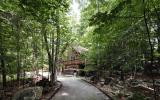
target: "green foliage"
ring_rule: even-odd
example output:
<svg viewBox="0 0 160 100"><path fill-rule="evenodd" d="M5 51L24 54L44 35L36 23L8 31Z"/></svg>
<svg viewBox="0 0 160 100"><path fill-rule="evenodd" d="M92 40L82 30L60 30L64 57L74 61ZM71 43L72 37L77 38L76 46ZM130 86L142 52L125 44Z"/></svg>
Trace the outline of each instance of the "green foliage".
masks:
<svg viewBox="0 0 160 100"><path fill-rule="evenodd" d="M89 48L89 52L88 56L87 56L90 61L90 63L95 63L99 65L99 69L111 69L118 66L120 68L121 68L126 71L132 71L136 67L139 69L143 69L143 60L147 61L151 59L150 56L150 47L146 33L146 29L144 23L143 13L144 5L142 1L143 0L111 0L103 1L103 5L101 2L98 3L94 1L90 0L88 6L84 7L82 11L82 19L81 23L82 27L82 31L85 33L83 37L82 36L82 40L81 44ZM150 28L152 44L153 46L160 45L158 44L160 43L155 41L158 40L159 35L155 35L159 33L155 25L159 25L157 23L152 20L154 20L158 21L158 15L155 15L156 11L155 11L157 8L157 14L159 14L159 4L157 4L157 0L153 1L149 0L150 1L146 0L146 5L148 20L151 21L152 25L148 23ZM159 53L156 53L158 49L156 47L154 51L156 55Z"/></svg>
<svg viewBox="0 0 160 100"><path fill-rule="evenodd" d="M69 8L70 2L70 0L2 0L0 4L0 61L4 60L5 64L4 69L6 74L15 74L24 71L30 71L41 68L48 63L47 52L45 47L46 45L44 40L42 30L44 24L45 26L45 31L47 35L48 45L50 50L52 49L52 34L56 32L56 28L58 20L57 19L57 10L59 10L60 15L60 19L58 24L61 28L60 30L62 34L59 36L61 37L60 50L63 49L64 44L68 42L69 44L70 42L69 40L71 36L70 33L70 26L68 26L69 20L66 14ZM56 41L56 35L54 35L55 39L53 41ZM0 72L0 73L5 74L1 72ZM56 44L53 45L56 46ZM20 69L20 71L17 70Z"/></svg>
<svg viewBox="0 0 160 100"><path fill-rule="evenodd" d="M134 93L132 97L126 100L145 100L145 96L140 93Z"/></svg>

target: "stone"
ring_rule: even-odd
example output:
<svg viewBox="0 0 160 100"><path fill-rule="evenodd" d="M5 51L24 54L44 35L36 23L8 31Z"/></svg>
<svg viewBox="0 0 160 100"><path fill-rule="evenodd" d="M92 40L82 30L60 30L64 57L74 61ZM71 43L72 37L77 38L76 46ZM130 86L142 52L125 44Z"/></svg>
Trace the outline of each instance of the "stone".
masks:
<svg viewBox="0 0 160 100"><path fill-rule="evenodd" d="M15 94L12 99L13 100L37 100L41 98L43 88L41 87L28 87L30 88L26 88L19 91L15 93Z"/></svg>

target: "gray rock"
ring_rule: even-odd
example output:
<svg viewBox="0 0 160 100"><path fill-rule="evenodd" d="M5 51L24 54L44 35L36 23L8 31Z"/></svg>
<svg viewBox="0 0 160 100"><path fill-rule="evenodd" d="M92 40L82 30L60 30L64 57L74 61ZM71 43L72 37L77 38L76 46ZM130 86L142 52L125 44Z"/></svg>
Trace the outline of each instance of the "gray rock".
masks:
<svg viewBox="0 0 160 100"><path fill-rule="evenodd" d="M40 98L42 94L42 89L44 88L40 87L28 87L30 88L26 88L15 93L15 94L12 99L13 100L36 100L40 99Z"/></svg>

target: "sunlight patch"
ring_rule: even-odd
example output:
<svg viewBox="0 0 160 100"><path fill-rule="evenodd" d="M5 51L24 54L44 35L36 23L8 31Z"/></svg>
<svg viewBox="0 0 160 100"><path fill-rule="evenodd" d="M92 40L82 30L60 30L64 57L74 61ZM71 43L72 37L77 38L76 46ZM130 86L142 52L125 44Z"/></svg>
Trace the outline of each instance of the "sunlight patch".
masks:
<svg viewBox="0 0 160 100"><path fill-rule="evenodd" d="M69 94L64 92L63 94L62 92L62 96L68 96Z"/></svg>

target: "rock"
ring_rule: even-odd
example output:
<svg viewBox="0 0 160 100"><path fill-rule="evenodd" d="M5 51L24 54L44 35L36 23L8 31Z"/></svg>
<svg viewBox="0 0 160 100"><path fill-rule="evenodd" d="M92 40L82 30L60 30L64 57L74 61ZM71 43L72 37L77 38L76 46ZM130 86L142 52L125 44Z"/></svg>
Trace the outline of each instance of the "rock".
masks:
<svg viewBox="0 0 160 100"><path fill-rule="evenodd" d="M143 83L142 82L141 80L133 80L135 79L129 81L129 85L134 86L136 86Z"/></svg>
<svg viewBox="0 0 160 100"><path fill-rule="evenodd" d="M107 85L113 81L114 80L110 77L109 77L105 79L104 84Z"/></svg>
<svg viewBox="0 0 160 100"><path fill-rule="evenodd" d="M43 93L46 93L50 91L51 86L51 82L47 79L44 79L42 80L36 83L38 84L35 85L43 87Z"/></svg>
<svg viewBox="0 0 160 100"><path fill-rule="evenodd" d="M42 94L42 89L44 88L40 87L28 87L30 88L26 88L15 93L15 94L12 99L13 100L35 100L40 99Z"/></svg>

